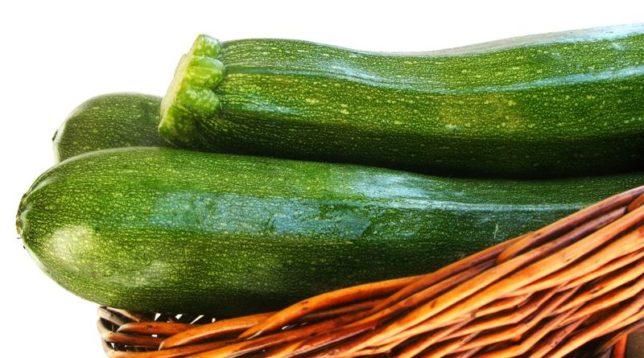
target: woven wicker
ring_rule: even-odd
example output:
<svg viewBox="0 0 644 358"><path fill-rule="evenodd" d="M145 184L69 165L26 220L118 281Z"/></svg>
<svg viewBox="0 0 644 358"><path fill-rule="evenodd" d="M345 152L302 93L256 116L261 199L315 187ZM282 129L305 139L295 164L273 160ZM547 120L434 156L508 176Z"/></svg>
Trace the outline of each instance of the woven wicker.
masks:
<svg viewBox="0 0 644 358"><path fill-rule="evenodd" d="M305 300L279 311L216 321L208 316L143 314L102 307L98 324L106 352L112 357L227 357L250 356L286 357L313 356L478 357L508 357L623 356L626 335L644 328L644 185L609 198L543 228L497 245L429 274L371 283L330 292Z"/></svg>

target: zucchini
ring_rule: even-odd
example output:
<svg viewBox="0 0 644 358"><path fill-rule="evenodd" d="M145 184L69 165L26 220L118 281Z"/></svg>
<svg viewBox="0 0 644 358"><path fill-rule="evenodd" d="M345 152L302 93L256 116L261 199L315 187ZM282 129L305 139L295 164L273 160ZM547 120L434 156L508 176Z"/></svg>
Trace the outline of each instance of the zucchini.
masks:
<svg viewBox="0 0 644 358"><path fill-rule="evenodd" d="M157 130L160 118L159 110L161 98L157 96L133 93L113 93L92 98L84 102L75 109L56 132L53 139L55 155L58 161L87 152L103 149L134 146L170 146L167 142L160 137Z"/></svg>
<svg viewBox="0 0 644 358"><path fill-rule="evenodd" d="M162 105L161 135L176 145L201 150L234 152L328 161L350 162L428 172L469 176L544 177L607 173L644 168L644 25L630 25L532 36L428 53L408 55L364 52L293 40L257 39L222 42L201 34L179 65Z"/></svg>
<svg viewBox="0 0 644 358"><path fill-rule="evenodd" d="M22 199L16 225L27 249L53 279L72 292L100 304L140 311L182 312L193 311L226 315L273 309L317 293L359 283L427 272L508 238L542 226L609 195L644 183L642 174L601 177L534 181L441 178L371 167L186 151L176 149L139 147L97 151L65 160L41 176Z"/></svg>

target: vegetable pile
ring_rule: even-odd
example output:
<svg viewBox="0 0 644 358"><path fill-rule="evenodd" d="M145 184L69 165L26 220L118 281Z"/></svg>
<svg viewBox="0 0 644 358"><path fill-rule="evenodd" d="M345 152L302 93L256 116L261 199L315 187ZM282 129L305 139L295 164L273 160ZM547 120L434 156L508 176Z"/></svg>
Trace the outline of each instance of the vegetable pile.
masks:
<svg viewBox="0 0 644 358"><path fill-rule="evenodd" d="M103 305L138 311L187 312L235 315L275 309L319 293L361 283L429 272L477 251L559 219L602 198L644 183L644 25L627 25L520 38L431 53L408 55L363 52L299 41L258 39L220 42L202 34L182 58L165 98L129 93L104 95L89 100L74 110L53 138L59 163L40 176L21 200L16 225L26 247L47 274L73 293Z"/></svg>

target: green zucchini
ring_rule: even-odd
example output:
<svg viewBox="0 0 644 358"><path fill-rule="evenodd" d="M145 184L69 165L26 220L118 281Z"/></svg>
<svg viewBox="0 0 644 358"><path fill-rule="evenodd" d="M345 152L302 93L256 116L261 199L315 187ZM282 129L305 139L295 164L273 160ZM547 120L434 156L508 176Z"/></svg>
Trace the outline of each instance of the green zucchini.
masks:
<svg viewBox="0 0 644 358"><path fill-rule="evenodd" d="M171 145L160 137L157 130L160 118L160 108L161 98L156 96L133 93L113 93L92 98L84 102L75 109L56 132L53 139L55 155L58 161L87 152L103 149L134 146L169 146Z"/></svg>
<svg viewBox="0 0 644 358"><path fill-rule="evenodd" d="M293 40L258 39L220 42L204 35L199 36L189 53L182 58L162 105L161 135L177 145L202 150L235 152L327 161L351 162L419 171L470 176L545 177L619 172L644 168L644 25L631 25L540 35L489 43L451 50L409 55L364 52Z"/></svg>
<svg viewBox="0 0 644 358"><path fill-rule="evenodd" d="M321 292L358 283L427 272L513 236L536 229L597 200L644 183L643 174L536 181L441 178L372 167L186 151L176 149L139 147L98 151L78 156L58 164L40 177L22 199L17 218L18 231L26 247L45 270L56 282L82 297L106 305L134 310L182 312L190 311L235 314L272 309Z"/></svg>

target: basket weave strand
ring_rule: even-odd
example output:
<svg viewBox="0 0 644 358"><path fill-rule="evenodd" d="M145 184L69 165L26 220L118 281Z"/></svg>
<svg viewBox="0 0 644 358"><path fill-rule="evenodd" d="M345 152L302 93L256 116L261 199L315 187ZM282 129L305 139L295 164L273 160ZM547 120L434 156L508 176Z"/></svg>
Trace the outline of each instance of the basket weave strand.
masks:
<svg viewBox="0 0 644 358"><path fill-rule="evenodd" d="M289 357L317 356L324 357L373 356L418 357L531 357L600 356L612 353L615 357L623 356L626 335L644 328L644 186L611 197L549 225L482 251L432 273L360 285L330 292L304 300L280 311L219 320L197 315L167 315L136 313L105 307L100 308L98 325L107 355L113 357L235 357L246 356Z"/></svg>

